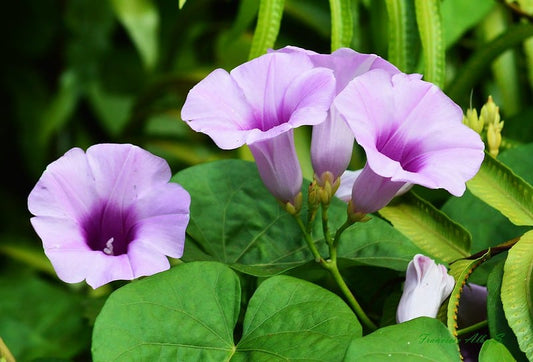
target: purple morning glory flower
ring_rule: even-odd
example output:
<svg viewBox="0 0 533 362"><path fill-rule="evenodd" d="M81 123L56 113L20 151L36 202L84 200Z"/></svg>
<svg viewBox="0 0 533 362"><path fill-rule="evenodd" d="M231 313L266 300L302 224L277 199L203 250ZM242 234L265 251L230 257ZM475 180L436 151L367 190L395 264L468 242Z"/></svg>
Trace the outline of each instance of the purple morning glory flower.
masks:
<svg viewBox="0 0 533 362"><path fill-rule="evenodd" d="M48 166L27 199L29 210L36 217L30 218L33 227L42 240L45 252L61 280L70 283L85 281L94 289L113 280L128 280L160 272L171 267L166 256L177 258L182 257L186 228L189 218L190 196L179 184L169 183L171 172L166 161L136 146L127 144L99 144L88 148L86 153L78 148L73 148Z"/></svg>
<svg viewBox="0 0 533 362"><path fill-rule="evenodd" d="M300 192L302 177L301 169L295 152L292 129L304 125L317 125L325 120L334 95L335 81L331 70L315 67L306 53L286 53L279 51L274 51L252 60L237 67L229 73L221 69L215 70L190 90L181 112L182 119L186 121L193 130L209 135L221 149L233 149L247 144L255 158L261 178L268 189L278 200L292 203Z"/></svg>
<svg viewBox="0 0 533 362"><path fill-rule="evenodd" d="M353 213L370 213L378 210L386 205L400 189L408 183L417 184L430 188L443 188L456 196L461 196L465 190L465 182L476 174L484 157L484 146L478 134L462 124L463 113L461 109L435 85L421 80L419 75L408 75L401 73L393 75L377 68L357 77L347 85L334 101L334 106L344 116L356 139L366 152L367 163L353 185L351 201Z"/></svg>
<svg viewBox="0 0 533 362"><path fill-rule="evenodd" d="M451 293L455 285L455 281L453 277L448 275L446 267L442 265L437 265L433 259L417 253L409 263L407 269L403 292L397 310L396 322L401 323L418 317L425 316L434 318L436 317L440 306Z"/></svg>
<svg viewBox="0 0 533 362"><path fill-rule="evenodd" d="M326 121L317 125L313 126L311 145L311 159L317 180L322 186L325 181L325 173L329 172L334 180L340 177L347 167L351 159L354 141L354 137L349 127L338 113L335 108L331 108ZM374 54L361 54L349 48L341 48L330 54L321 54L291 46L280 50L284 52L302 52L308 54L315 67L323 67L333 70L336 81L336 94L340 93L352 79L372 69L382 69L391 74L400 72L395 66Z"/></svg>

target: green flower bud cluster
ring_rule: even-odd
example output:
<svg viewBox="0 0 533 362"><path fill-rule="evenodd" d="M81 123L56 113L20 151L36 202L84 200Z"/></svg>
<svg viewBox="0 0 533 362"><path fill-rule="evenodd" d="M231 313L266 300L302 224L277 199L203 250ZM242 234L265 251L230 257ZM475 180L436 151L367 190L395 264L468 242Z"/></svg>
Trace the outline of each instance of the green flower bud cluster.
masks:
<svg viewBox="0 0 533 362"><path fill-rule="evenodd" d="M502 140L501 132L504 125L504 121L502 121L499 111L499 107L494 103L492 96L489 96L487 101L481 109L479 117L476 109L472 108L468 109L463 119L463 123L481 135L482 135L486 142L489 153L495 157L498 155Z"/></svg>

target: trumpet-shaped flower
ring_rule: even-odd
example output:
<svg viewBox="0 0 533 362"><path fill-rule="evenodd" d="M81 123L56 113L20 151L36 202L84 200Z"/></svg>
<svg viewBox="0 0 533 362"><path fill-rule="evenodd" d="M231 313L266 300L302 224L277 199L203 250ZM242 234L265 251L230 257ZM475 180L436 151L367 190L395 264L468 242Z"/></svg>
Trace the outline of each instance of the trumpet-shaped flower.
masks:
<svg viewBox="0 0 533 362"><path fill-rule="evenodd" d="M339 178L346 169L351 159L354 141L354 137L349 127L338 113L335 108L331 108L326 121L317 125L313 126L311 144L311 158L313 169L319 184L323 184L326 172L330 172L333 180ZM348 48L341 48L330 54L320 54L295 47L286 47L281 51L288 52L302 52L307 53L315 66L331 69L334 73L336 81L336 94L340 93L352 79L373 69L381 69L392 75L400 72L397 68L377 55L371 54L362 54Z"/></svg>
<svg viewBox="0 0 533 362"><path fill-rule="evenodd" d="M129 280L163 271L171 267L166 256L177 258L182 257L186 228L189 218L190 196L179 184L169 183L171 175L170 169L166 161L136 146L125 144L99 144L88 148L86 153L78 148L73 148L48 166L27 199L29 210L35 217L31 218L32 225L42 240L45 252L61 280L71 283L86 280L94 289L113 280Z"/></svg>
<svg viewBox="0 0 533 362"><path fill-rule="evenodd" d="M236 67L229 73L221 69L215 70L190 90L181 112L182 119L186 121L193 130L209 135L221 149L232 149L248 144L256 161L261 178L271 193L279 200L285 202L292 202L300 191L302 180L301 170L294 147L292 129L304 125L317 125L325 120L334 95L335 81L331 70L315 67L306 53L286 53L279 51L274 51Z"/></svg>
<svg viewBox="0 0 533 362"><path fill-rule="evenodd" d="M404 289L397 310L396 317L398 324L421 316L436 317L440 306L451 293L454 287L455 282L452 276L448 275L447 270L443 265L438 265L430 258L418 253L408 265L406 273L406 279L404 285Z"/></svg>
<svg viewBox="0 0 533 362"><path fill-rule="evenodd" d="M350 82L334 101L334 106L344 116L356 139L366 152L367 164L353 185L351 202L352 211L358 213L371 213L385 206L401 188L408 184L417 184L430 188L443 188L456 196L461 196L465 190L465 182L476 174L484 157L484 146L478 134L462 123L463 115L462 110L437 87L430 83L421 80L419 75L396 74L392 75L379 69L369 71Z"/></svg>

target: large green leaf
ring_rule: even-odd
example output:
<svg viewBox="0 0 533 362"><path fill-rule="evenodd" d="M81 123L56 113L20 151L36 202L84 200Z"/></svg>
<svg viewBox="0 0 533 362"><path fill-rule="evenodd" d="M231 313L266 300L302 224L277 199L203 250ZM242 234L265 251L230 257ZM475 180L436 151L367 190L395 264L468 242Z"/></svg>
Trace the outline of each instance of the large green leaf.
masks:
<svg viewBox="0 0 533 362"><path fill-rule="evenodd" d="M516 225L533 225L533 187L513 172L510 168L486 153L485 158L479 171L474 178L467 182L468 189L476 196L500 212Z"/></svg>
<svg viewBox="0 0 533 362"><path fill-rule="evenodd" d="M361 336L361 327L350 309L338 296L309 282L286 276L279 276L268 279L260 285L250 300L244 318L242 339L234 342L235 331L240 309L240 280L233 271L220 263L206 262L196 262L178 265L170 270L130 284L118 290L110 296L95 323L92 349L94 361L139 360L200 360L219 361L240 360L270 361L294 359L313 359L319 361L340 361L351 339Z"/></svg>
<svg viewBox="0 0 533 362"><path fill-rule="evenodd" d="M184 260L216 260L227 264L243 272L255 275L266 276L273 275L314 260L293 217L286 213L264 187L254 163L237 160L224 160L200 165L183 170L173 177L173 181L180 183L191 195L191 216L187 232L189 238L185 248ZM382 266L398 270L405 270L407 264L415 253L421 252L409 240L380 218L374 217L370 222L356 224L344 232L340 245L338 256L352 264L358 264ZM334 198L329 209L330 226L333 231L346 220L346 204ZM315 226L315 242L324 256L327 256L319 221Z"/></svg>
<svg viewBox="0 0 533 362"><path fill-rule="evenodd" d="M157 8L152 0L112 0L113 7L118 18L127 30L141 57L147 69L151 69L155 67L158 55L158 46L159 16Z"/></svg>
<svg viewBox="0 0 533 362"><path fill-rule="evenodd" d="M501 286L503 277L503 273L505 258L496 264L487 279L487 287L488 291L487 300L487 317L490 337L504 344L506 347L512 354L515 359L521 362L527 360L526 356L520 350L516 337L511 329L505 316L501 300Z"/></svg>
<svg viewBox="0 0 533 362"><path fill-rule="evenodd" d="M450 361L461 361L458 347L454 338L440 321L432 318L422 317L407 322L379 329L371 334L362 338L354 339L348 348L345 357L345 361L437 361L441 362Z"/></svg>
<svg viewBox="0 0 533 362"><path fill-rule="evenodd" d="M0 335L18 361L27 361L46 357L69 358L73 357L82 350L89 341L88 325L84 324L82 303L81 298L74 293L70 293L63 288L50 284L35 276L29 275L4 275L0 279Z"/></svg>
<svg viewBox="0 0 533 362"><path fill-rule="evenodd" d="M306 360L341 361L348 344L353 338L362 337L362 328L352 312L339 297L315 285L295 278L284 276L275 276L263 282L252 297L244 320L243 335L237 346L236 360L257 361L288 360L293 359Z"/></svg>
<svg viewBox="0 0 533 362"><path fill-rule="evenodd" d="M489 339L483 343L482 347L479 354L479 362L511 362L516 361L511 354L504 345L497 341L493 339Z"/></svg>
<svg viewBox="0 0 533 362"><path fill-rule="evenodd" d="M409 238L428 255L442 260L446 262L450 262L457 259L466 257L470 255L470 249L471 237L468 231L447 216L428 202L422 199L412 192L410 192L394 200L386 207L379 211L380 214L391 222L393 226Z"/></svg>
<svg viewBox="0 0 533 362"><path fill-rule="evenodd" d="M518 242L510 249L504 268L501 291L501 297L504 311L509 324L516 336L521 349L531 361L533 358L533 230L522 236Z"/></svg>
<svg viewBox="0 0 533 362"><path fill-rule="evenodd" d="M462 291L467 280L473 271L482 263L490 258L490 250L477 258L472 260L467 259L459 260L451 264L449 274L454 277L455 283L454 287L450 295L447 308L447 325L453 336L457 337L457 330L458 326L457 322L458 316L458 308Z"/></svg>

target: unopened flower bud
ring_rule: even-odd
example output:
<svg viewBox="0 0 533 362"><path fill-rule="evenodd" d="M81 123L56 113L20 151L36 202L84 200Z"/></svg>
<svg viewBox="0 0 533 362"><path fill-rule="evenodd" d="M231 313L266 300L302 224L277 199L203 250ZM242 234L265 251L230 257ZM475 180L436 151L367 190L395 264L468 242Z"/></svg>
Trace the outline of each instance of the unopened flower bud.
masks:
<svg viewBox="0 0 533 362"><path fill-rule="evenodd" d="M502 141L501 131L503 127L503 121L496 124L490 123L487 128L487 141L490 154L495 157L498 155L500 146Z"/></svg>
<svg viewBox="0 0 533 362"><path fill-rule="evenodd" d="M483 131L484 125L484 124L483 120L478 117L477 111L475 108L471 108L467 110L466 114L463 119L463 123L473 130L479 134Z"/></svg>
<svg viewBox="0 0 533 362"><path fill-rule="evenodd" d="M451 293L455 284L454 278L447 273L447 269L442 265L438 265L430 258L418 253L408 265L406 275L406 280L404 286L404 290L398 306L396 317L398 324L421 316L436 317L440 306Z"/></svg>
<svg viewBox="0 0 533 362"><path fill-rule="evenodd" d="M487 101L483 106L481 109L479 118L487 127L490 123L495 124L499 123L500 119L499 108L494 102L492 98L492 96L489 96Z"/></svg>

